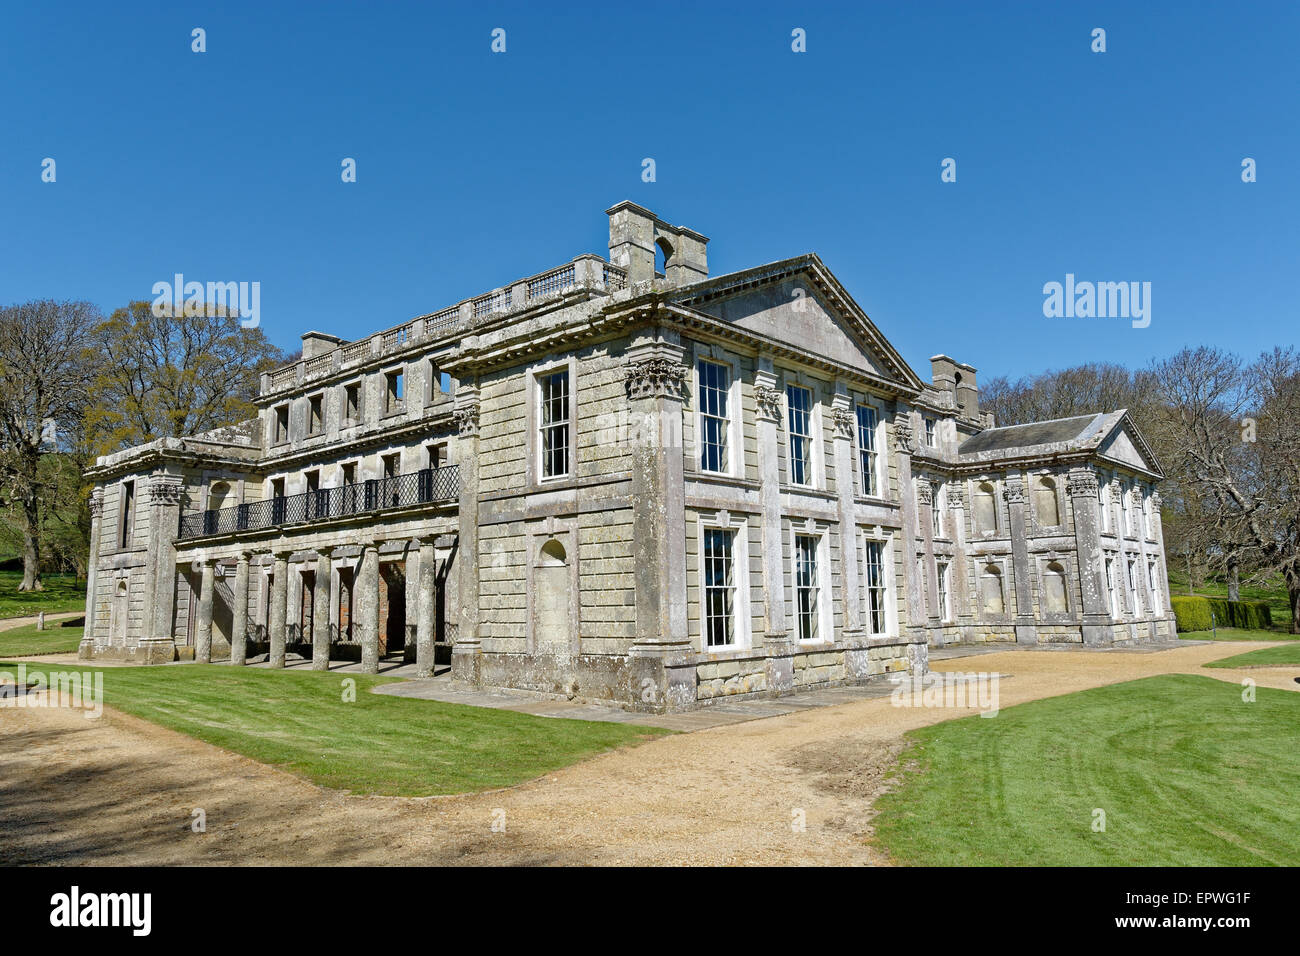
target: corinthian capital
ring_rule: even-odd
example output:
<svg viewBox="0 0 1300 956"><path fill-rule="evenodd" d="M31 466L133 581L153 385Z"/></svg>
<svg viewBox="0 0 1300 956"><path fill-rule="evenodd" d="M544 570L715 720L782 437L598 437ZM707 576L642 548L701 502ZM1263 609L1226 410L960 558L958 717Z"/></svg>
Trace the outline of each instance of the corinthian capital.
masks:
<svg viewBox="0 0 1300 956"><path fill-rule="evenodd" d="M1098 491L1098 482L1095 474L1090 471L1071 471L1067 477L1067 492L1070 497L1085 497L1096 498Z"/></svg>
<svg viewBox="0 0 1300 956"><path fill-rule="evenodd" d="M780 422L781 418L781 392L776 388L758 384L754 389L757 416L760 420Z"/></svg>
<svg viewBox="0 0 1300 956"><path fill-rule="evenodd" d="M686 367L679 362L664 358L651 358L633 362L626 367L625 382L629 398L634 399L667 397L681 400L684 393L686 374Z"/></svg>
<svg viewBox="0 0 1300 956"><path fill-rule="evenodd" d="M176 505L180 503L183 487L183 480L179 475L154 475L149 481L148 490L150 504L158 507Z"/></svg>

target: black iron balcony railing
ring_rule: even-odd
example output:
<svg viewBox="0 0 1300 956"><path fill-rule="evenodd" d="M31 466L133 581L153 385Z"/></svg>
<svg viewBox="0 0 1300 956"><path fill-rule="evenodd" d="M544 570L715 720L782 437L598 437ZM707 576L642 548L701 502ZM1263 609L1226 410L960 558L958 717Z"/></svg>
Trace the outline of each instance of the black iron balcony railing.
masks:
<svg viewBox="0 0 1300 956"><path fill-rule="evenodd" d="M458 465L451 465L380 479L371 479L339 487L327 488L230 507L182 515L179 537L183 539L204 536L258 530L364 514L418 505L452 501L459 497Z"/></svg>

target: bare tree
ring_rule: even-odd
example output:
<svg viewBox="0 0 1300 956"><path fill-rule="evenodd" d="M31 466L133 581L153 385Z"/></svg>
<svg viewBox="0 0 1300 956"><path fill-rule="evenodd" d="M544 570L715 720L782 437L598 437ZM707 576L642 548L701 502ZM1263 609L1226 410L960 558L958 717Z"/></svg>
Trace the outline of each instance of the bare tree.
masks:
<svg viewBox="0 0 1300 956"><path fill-rule="evenodd" d="M49 475L42 475L42 454L57 447L60 428L73 428L84 407L90 372L87 350L90 331L100 317L98 309L88 302L41 300L0 308L0 472L7 498L17 506L22 518L23 578L18 590L40 590L40 532Z"/></svg>

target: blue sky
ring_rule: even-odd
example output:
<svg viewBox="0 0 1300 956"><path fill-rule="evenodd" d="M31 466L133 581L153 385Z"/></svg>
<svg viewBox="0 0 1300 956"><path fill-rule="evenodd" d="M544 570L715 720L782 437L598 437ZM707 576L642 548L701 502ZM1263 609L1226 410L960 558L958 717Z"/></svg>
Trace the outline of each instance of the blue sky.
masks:
<svg viewBox="0 0 1300 956"><path fill-rule="evenodd" d="M1137 365L1190 344L1211 343L1247 354L1296 341L1300 255L1300 4L659 3L649 4L220 3L5 4L0 19L0 303L38 297L87 298L109 312L181 271L188 279L261 282L262 327L286 348L312 327L353 339L590 252L607 253L605 208L626 197L707 235L714 275L815 250L924 378L930 354L946 352L991 377L1104 359ZM1125 319L1044 318L1042 286L1069 273L1081 280L1151 282L1151 325L1137 330ZM342 158L357 159L357 183L340 182ZM207 53L191 53L191 28L207 30ZM957 183L939 181L943 158L957 160ZM1257 160L1258 182L1241 182L1242 158ZM1107 53L1090 51L1092 28L1106 29ZM506 29L506 53L489 51L494 27ZM57 160L57 182L41 182L43 158ZM793 28L806 30L807 53L791 52ZM641 181L643 157L655 158L656 182Z"/></svg>

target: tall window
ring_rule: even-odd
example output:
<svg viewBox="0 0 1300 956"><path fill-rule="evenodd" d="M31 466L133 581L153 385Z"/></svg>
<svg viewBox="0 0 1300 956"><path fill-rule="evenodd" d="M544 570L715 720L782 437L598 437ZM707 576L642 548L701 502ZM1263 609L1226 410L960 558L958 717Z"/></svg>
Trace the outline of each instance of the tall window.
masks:
<svg viewBox="0 0 1300 956"><path fill-rule="evenodd" d="M279 406L275 410L275 419L274 442L278 444L289 440L289 407L287 404Z"/></svg>
<svg viewBox="0 0 1300 956"><path fill-rule="evenodd" d="M867 541L865 556L866 602L868 632L873 635L886 633L886 596L883 561L883 543L879 541Z"/></svg>
<svg viewBox="0 0 1300 956"><path fill-rule="evenodd" d="M792 483L802 485L811 485L813 480L812 467L812 436L811 417L812 395L809 389L798 386L790 385L787 389L788 421L790 456L790 479Z"/></svg>
<svg viewBox="0 0 1300 956"><path fill-rule="evenodd" d="M949 600L949 573L950 565L946 562L937 562L937 584L938 588L937 599L938 611L941 621L951 621L951 610Z"/></svg>
<svg viewBox="0 0 1300 956"><path fill-rule="evenodd" d="M1158 579L1156 571L1157 567L1157 561L1153 558L1148 558L1147 563L1147 572L1151 606L1153 611L1161 605L1159 594Z"/></svg>
<svg viewBox="0 0 1300 956"><path fill-rule="evenodd" d="M864 496L875 496L877 492L877 456L875 440L877 418L875 409L869 406L860 405L856 406L856 417L860 472L861 476L860 482L861 492Z"/></svg>
<svg viewBox="0 0 1300 956"><path fill-rule="evenodd" d="M135 481L128 481L123 483L121 493L121 522L119 540L119 547L125 548L130 544L134 528L135 512Z"/></svg>
<svg viewBox="0 0 1300 956"><path fill-rule="evenodd" d="M1155 529L1156 525L1155 517L1156 515L1156 510L1153 499L1150 495L1144 495L1143 500L1143 516L1145 527L1145 533L1148 539L1154 539L1156 535Z"/></svg>
<svg viewBox="0 0 1300 956"><path fill-rule="evenodd" d="M1127 562L1127 578L1130 602L1130 610L1136 615L1139 611L1139 606L1136 561L1130 558Z"/></svg>
<svg viewBox="0 0 1300 956"><path fill-rule="evenodd" d="M386 374L386 412L395 412L403 409L404 399L404 373L400 370L396 370Z"/></svg>
<svg viewBox="0 0 1300 956"><path fill-rule="evenodd" d="M725 529L705 529L704 534L704 623L706 642L709 647L729 646L735 643L735 587L733 553L734 531Z"/></svg>
<svg viewBox="0 0 1300 956"><path fill-rule="evenodd" d="M323 394L318 394L309 397L309 434L314 435L320 434L323 430L324 426L323 411Z"/></svg>
<svg viewBox="0 0 1300 956"><path fill-rule="evenodd" d="M353 383L345 386L345 410L344 419L351 421L359 421L360 395L361 390L360 383Z"/></svg>
<svg viewBox="0 0 1300 956"><path fill-rule="evenodd" d="M702 470L712 472L725 472L729 470L728 434L730 425L728 403L730 383L730 368L714 362L700 361L698 365L701 423L701 454L700 465Z"/></svg>
<svg viewBox="0 0 1300 956"><path fill-rule="evenodd" d="M540 382L541 475L544 479L569 475L569 431L570 419L569 372L565 370L542 376Z"/></svg>
<svg viewBox="0 0 1300 956"><path fill-rule="evenodd" d="M799 535L795 540L796 615L799 641L817 640L819 629L819 595L817 557L818 539L813 536Z"/></svg>
<svg viewBox="0 0 1300 956"><path fill-rule="evenodd" d="M1121 610L1116 577L1115 558L1107 556L1104 563L1106 580L1112 617L1117 618L1121 616Z"/></svg>
<svg viewBox="0 0 1300 956"><path fill-rule="evenodd" d="M926 446L932 448L936 447L936 421L933 417L923 416L925 440Z"/></svg>
<svg viewBox="0 0 1300 956"><path fill-rule="evenodd" d="M1099 507L1101 522L1101 532L1109 532L1111 529L1111 492L1109 479L1099 482Z"/></svg>

